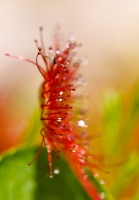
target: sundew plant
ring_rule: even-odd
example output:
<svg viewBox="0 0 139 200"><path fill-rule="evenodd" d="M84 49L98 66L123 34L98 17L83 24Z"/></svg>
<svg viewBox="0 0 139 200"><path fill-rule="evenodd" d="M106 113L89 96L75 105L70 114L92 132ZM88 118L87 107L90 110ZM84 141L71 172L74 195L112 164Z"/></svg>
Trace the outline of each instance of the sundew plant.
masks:
<svg viewBox="0 0 139 200"><path fill-rule="evenodd" d="M1 156L0 167L0 172L2 189L0 192L0 199L52 199L90 199L97 200L106 199L110 200L115 199L129 199L128 191L133 198L131 199L137 199L139 195L137 191L130 187L130 183L136 183L138 186L138 180L133 180L137 175L137 168L139 164L137 157L138 153L136 148L131 157L125 156L125 150L130 145L128 141L134 133L134 127L138 130L137 124L139 99L138 98L138 88L133 96L133 102L129 102L128 107L127 117L120 119L124 111L122 105L122 96L115 94L111 100L111 95L105 94L103 102L102 131L107 135L101 138L103 144L102 149L102 155L94 153L89 146L90 141L94 141L97 135L93 136L88 130L88 126L86 120L86 113L79 102L83 99L83 94L78 96L78 87L82 84L80 72L80 67L87 62L86 58L82 59L77 59L77 52L81 45L75 41L73 35L68 38L66 42L61 41L60 27L56 27L52 46L46 48L43 39L43 29L41 26L40 31L40 39L35 41L37 49L37 54L34 61L20 56L15 56L6 52L5 56L10 57L28 62L38 69L43 78L40 97L41 101L40 109L41 111L41 122L42 127L39 132L40 125L36 119L40 112L35 111L32 119L23 135L29 137L40 133L40 147L29 146L25 143L22 148L14 148L14 150L9 150ZM109 173L113 167L117 173L117 177ZM118 141L123 141L123 146L118 145ZM128 180L128 184L126 184L125 176ZM113 159L118 157L120 154L120 159ZM10 169L5 174L6 169ZM121 134L119 140L119 133Z"/></svg>

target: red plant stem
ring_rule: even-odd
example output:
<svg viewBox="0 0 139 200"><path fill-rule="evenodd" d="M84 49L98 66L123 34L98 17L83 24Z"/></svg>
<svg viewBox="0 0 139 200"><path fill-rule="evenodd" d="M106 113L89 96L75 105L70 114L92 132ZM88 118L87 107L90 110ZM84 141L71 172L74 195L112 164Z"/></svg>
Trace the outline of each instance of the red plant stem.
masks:
<svg viewBox="0 0 139 200"><path fill-rule="evenodd" d="M83 187L86 191L88 195L89 195L92 200L101 200L101 197L100 197L98 192L92 184L88 177L87 176L84 172L84 171L83 167L79 165L80 164L75 161L74 159L74 162L66 152L64 154L66 159L68 162L71 168L74 172L74 173L77 177Z"/></svg>

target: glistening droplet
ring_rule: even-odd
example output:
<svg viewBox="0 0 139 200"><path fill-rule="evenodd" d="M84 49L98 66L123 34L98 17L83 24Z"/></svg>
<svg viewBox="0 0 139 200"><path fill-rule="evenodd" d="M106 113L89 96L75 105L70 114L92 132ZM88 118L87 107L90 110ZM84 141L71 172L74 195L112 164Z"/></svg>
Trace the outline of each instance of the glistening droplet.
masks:
<svg viewBox="0 0 139 200"><path fill-rule="evenodd" d="M100 198L103 200L105 199L106 195L103 191L100 195Z"/></svg>
<svg viewBox="0 0 139 200"><path fill-rule="evenodd" d="M50 178L53 178L53 173L51 171L50 176Z"/></svg>
<svg viewBox="0 0 139 200"><path fill-rule="evenodd" d="M70 33L68 39L69 37L70 42L71 41L75 40L75 35L72 33Z"/></svg>
<svg viewBox="0 0 139 200"><path fill-rule="evenodd" d="M60 49L56 50L56 54L60 54L60 50L58 50Z"/></svg>
<svg viewBox="0 0 139 200"><path fill-rule="evenodd" d="M83 65L87 65L88 63L88 58L85 56L81 58L81 64Z"/></svg>
<svg viewBox="0 0 139 200"><path fill-rule="evenodd" d="M54 169L54 174L59 174L60 172L61 171L57 168Z"/></svg>
<svg viewBox="0 0 139 200"><path fill-rule="evenodd" d="M100 181L100 184L105 184L105 182L102 178Z"/></svg>

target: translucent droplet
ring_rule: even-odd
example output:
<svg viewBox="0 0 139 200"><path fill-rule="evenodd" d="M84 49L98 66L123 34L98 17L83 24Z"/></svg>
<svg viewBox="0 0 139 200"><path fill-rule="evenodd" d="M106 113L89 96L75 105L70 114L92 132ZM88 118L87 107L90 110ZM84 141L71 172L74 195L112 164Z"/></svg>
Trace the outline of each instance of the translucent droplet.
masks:
<svg viewBox="0 0 139 200"><path fill-rule="evenodd" d="M97 171L94 175L94 177L97 177L95 178L99 177L99 175Z"/></svg>
<svg viewBox="0 0 139 200"><path fill-rule="evenodd" d="M105 184L105 182L102 178L100 181L100 184Z"/></svg>
<svg viewBox="0 0 139 200"><path fill-rule="evenodd" d="M80 64L77 62L73 64L74 69L75 68L79 67Z"/></svg>
<svg viewBox="0 0 139 200"><path fill-rule="evenodd" d="M88 159L92 159L92 156L90 155L87 156Z"/></svg>
<svg viewBox="0 0 139 200"><path fill-rule="evenodd" d="M85 122L84 120L79 120L78 122L78 126L86 128L88 127Z"/></svg>
<svg viewBox="0 0 139 200"><path fill-rule="evenodd" d="M49 50L50 53L53 53L52 47L50 47Z"/></svg>
<svg viewBox="0 0 139 200"><path fill-rule="evenodd" d="M58 50L60 49L56 50L56 54L60 54L60 50Z"/></svg>
<svg viewBox="0 0 139 200"><path fill-rule="evenodd" d="M105 199L106 195L103 191L100 195L100 198L103 200Z"/></svg>
<svg viewBox="0 0 139 200"><path fill-rule="evenodd" d="M60 172L61 171L57 168L54 169L54 174L59 174Z"/></svg>
<svg viewBox="0 0 139 200"><path fill-rule="evenodd" d="M81 138L84 138L88 137L88 132L85 130L81 130L80 135Z"/></svg>
<svg viewBox="0 0 139 200"><path fill-rule="evenodd" d="M73 89L70 90L72 94L74 91Z"/></svg>
<svg viewBox="0 0 139 200"><path fill-rule="evenodd" d="M77 83L77 85L81 86L85 86L89 83L88 82L87 80L82 78L83 79L79 79Z"/></svg>
<svg viewBox="0 0 139 200"><path fill-rule="evenodd" d="M73 137L70 133L67 137L67 138L69 141L73 141Z"/></svg>
<svg viewBox="0 0 139 200"><path fill-rule="evenodd" d="M68 61L67 60L66 65L69 65L71 63Z"/></svg>
<svg viewBox="0 0 139 200"><path fill-rule="evenodd" d="M86 140L83 144L86 149L90 148L89 147L89 142L87 141Z"/></svg>
<svg viewBox="0 0 139 200"><path fill-rule="evenodd" d="M84 175L84 179L87 179L88 176L86 175Z"/></svg>
<svg viewBox="0 0 139 200"><path fill-rule="evenodd" d="M72 51L70 54L70 59L75 60L77 59L77 52L76 51ZM73 67L74 67L74 66L73 65Z"/></svg>
<svg viewBox="0 0 139 200"><path fill-rule="evenodd" d="M58 118L57 121L60 122L61 122L62 118Z"/></svg>
<svg viewBox="0 0 139 200"><path fill-rule="evenodd" d="M62 61L62 57L59 57L58 60L59 62Z"/></svg>
<svg viewBox="0 0 139 200"><path fill-rule="evenodd" d="M82 120L79 120L78 123L79 126L83 127L85 124L86 123Z"/></svg>
<svg viewBox="0 0 139 200"><path fill-rule="evenodd" d="M43 112L42 117L46 117L46 113L44 113Z"/></svg>
<svg viewBox="0 0 139 200"><path fill-rule="evenodd" d="M60 95L63 95L63 91L60 91Z"/></svg>
<svg viewBox="0 0 139 200"><path fill-rule="evenodd" d="M53 178L53 173L51 171L50 176L50 178Z"/></svg>
<svg viewBox="0 0 139 200"><path fill-rule="evenodd" d="M70 41L74 41L75 39L75 35L72 33L70 33L68 38L69 38Z"/></svg>
<svg viewBox="0 0 139 200"><path fill-rule="evenodd" d="M63 99L64 98L59 98L59 101L62 101Z"/></svg>
<svg viewBox="0 0 139 200"><path fill-rule="evenodd" d="M88 63L88 58L85 56L81 58L81 64L83 65L87 65Z"/></svg>
<svg viewBox="0 0 139 200"><path fill-rule="evenodd" d="M67 49L68 47L69 49L70 44L68 41L66 44Z"/></svg>

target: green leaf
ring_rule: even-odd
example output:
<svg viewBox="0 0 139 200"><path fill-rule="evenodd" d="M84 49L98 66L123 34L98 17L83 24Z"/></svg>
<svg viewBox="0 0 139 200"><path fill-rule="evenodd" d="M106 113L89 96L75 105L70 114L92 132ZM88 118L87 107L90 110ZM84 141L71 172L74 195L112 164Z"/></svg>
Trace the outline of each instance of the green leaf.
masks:
<svg viewBox="0 0 139 200"><path fill-rule="evenodd" d="M64 160L65 159L60 158L60 160L55 159L53 166L57 167L61 170L59 174L55 175L51 180L49 177L49 173L47 157L46 149L43 149L41 153L38 157L29 167L28 164L32 159L36 153L39 147L34 147L32 148L26 148L15 151L4 155L0 162L0 199L3 200L39 200L37 199L44 200L74 200L78 200L90 199L86 193L83 189L70 169L68 165Z"/></svg>
<svg viewBox="0 0 139 200"><path fill-rule="evenodd" d="M114 200L114 198L110 192L107 188L105 184L101 183L101 182L105 181L103 179L101 180L97 179L91 172L87 170L87 174L89 175L90 179L94 185L100 195L101 198L107 200Z"/></svg>
<svg viewBox="0 0 139 200"><path fill-rule="evenodd" d="M23 137L22 140L26 145L28 145L36 143L37 140L38 142L38 136L42 127L42 123L40 119L41 114L40 109L41 108L36 108L38 109L35 109L33 113L32 114L32 115L31 119L30 119L28 124L24 131Z"/></svg>
<svg viewBox="0 0 139 200"><path fill-rule="evenodd" d="M134 130L134 125L138 123L139 111L139 85L137 85L134 92L132 99L132 101L130 105L128 113L124 120L124 122L121 129L121 133L122 147L124 148L125 145L129 143L129 141L131 138L133 134Z"/></svg>
<svg viewBox="0 0 139 200"><path fill-rule="evenodd" d="M117 153L118 139L119 126L121 111L121 100L120 96L113 92L114 93L110 92L112 93L106 93L103 98L103 125L102 130L105 135L104 140L105 147L106 153L107 153L111 152L109 153L113 154Z"/></svg>
<svg viewBox="0 0 139 200"><path fill-rule="evenodd" d="M115 185L113 185L113 190L112 188L114 195L115 193L115 196L123 192L124 190L127 191L130 184L134 185L135 179L137 179L139 183L139 176L138 178L139 171L138 173L139 165L139 157L138 153L136 154L131 154L133 155L129 157L131 158L122 166L121 167L121 168L118 175L117 174L117 179L115 183ZM131 199L135 199L137 198L133 198ZM139 192L137 191L136 191L137 193Z"/></svg>

